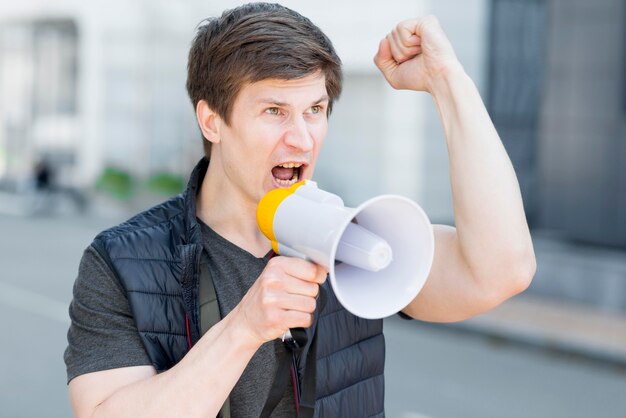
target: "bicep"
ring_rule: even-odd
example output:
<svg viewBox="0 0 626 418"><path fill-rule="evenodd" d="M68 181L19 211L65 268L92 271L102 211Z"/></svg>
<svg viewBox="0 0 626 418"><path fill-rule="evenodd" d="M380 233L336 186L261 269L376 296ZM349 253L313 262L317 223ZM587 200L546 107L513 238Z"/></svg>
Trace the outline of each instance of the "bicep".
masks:
<svg viewBox="0 0 626 418"><path fill-rule="evenodd" d="M84 374L72 379L69 384L69 395L70 401L73 411L75 417L91 417L97 407L121 388L156 375L156 371L153 366L133 366L95 372Z"/></svg>
<svg viewBox="0 0 626 418"><path fill-rule="evenodd" d="M435 249L432 267L424 287L414 300L402 312L416 319L434 322L450 322L464 320L481 311L482 301L481 293L462 252L455 227L444 225L433 225L435 240Z"/></svg>

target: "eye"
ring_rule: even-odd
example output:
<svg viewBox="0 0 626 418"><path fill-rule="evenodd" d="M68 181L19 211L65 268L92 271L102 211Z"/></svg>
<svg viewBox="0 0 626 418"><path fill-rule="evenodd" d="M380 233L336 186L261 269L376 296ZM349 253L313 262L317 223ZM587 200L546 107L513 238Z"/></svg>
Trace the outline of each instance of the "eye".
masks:
<svg viewBox="0 0 626 418"><path fill-rule="evenodd" d="M322 110L322 106L320 105L315 105L311 107L310 106L309 110L311 114L317 114L321 112Z"/></svg>
<svg viewBox="0 0 626 418"><path fill-rule="evenodd" d="M266 108L265 112L271 115L280 115L281 113L280 109L277 107L271 107L267 109Z"/></svg>

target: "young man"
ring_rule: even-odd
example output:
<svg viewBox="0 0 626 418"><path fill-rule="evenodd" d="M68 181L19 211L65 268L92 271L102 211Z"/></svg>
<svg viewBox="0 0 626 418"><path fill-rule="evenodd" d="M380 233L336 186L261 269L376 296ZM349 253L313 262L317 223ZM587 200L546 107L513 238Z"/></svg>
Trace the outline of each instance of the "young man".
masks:
<svg viewBox="0 0 626 418"><path fill-rule="evenodd" d="M310 178L327 131L328 115L341 90L341 64L328 38L306 18L279 5L251 4L230 11L200 27L190 52L187 86L205 142L206 157L195 168L185 193L99 235L85 252L74 289L66 359L71 402L76 416L216 416L222 407L222 416L243 417L270 416L265 406L268 396L279 394L269 411L272 417L294 417L306 390L307 378L313 376L315 416L354 417L383 416L384 341L381 322L354 317L340 306L325 280L326 270L307 261L271 255L269 242L258 229L255 218L257 203L268 191ZM536 266L515 173L472 81L467 77L442 29L432 16L400 22L381 42L374 61L393 88L430 92L438 108L449 149L456 228L434 224L436 252L431 273L422 291L402 312L412 318L429 321L459 321L488 310L529 286ZM285 348L279 338L289 328L308 328L314 323L316 348L306 364L298 359L283 381L280 370ZM205 313L217 301L221 319L214 325Z"/></svg>

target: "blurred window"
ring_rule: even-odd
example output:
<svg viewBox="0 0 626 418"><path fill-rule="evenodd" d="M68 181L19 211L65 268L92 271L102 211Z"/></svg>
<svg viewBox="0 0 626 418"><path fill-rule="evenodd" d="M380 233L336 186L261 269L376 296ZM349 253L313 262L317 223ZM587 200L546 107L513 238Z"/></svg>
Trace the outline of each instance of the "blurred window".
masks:
<svg viewBox="0 0 626 418"><path fill-rule="evenodd" d="M75 23L70 20L59 20L57 21L43 21L34 23L32 28L33 34L35 63L34 84L34 115L67 114L76 113L77 91L77 31Z"/></svg>
<svg viewBox="0 0 626 418"><path fill-rule="evenodd" d="M0 22L0 119L0 178L18 181L30 176L34 162L44 157L57 166L73 165L78 137L77 99L78 93L78 33L76 23L70 19L39 19L27 21Z"/></svg>

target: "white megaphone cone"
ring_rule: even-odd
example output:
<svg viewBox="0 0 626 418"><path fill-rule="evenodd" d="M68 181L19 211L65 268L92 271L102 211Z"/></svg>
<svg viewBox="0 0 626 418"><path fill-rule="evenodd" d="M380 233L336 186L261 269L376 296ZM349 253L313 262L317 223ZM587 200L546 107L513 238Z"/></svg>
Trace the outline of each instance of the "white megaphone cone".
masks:
<svg viewBox="0 0 626 418"><path fill-rule="evenodd" d="M370 199L356 208L346 208L341 198L319 189L314 181L303 181L287 189L274 189L260 201L257 211L257 220L262 233L271 240L274 251L281 255L298 257L312 261L328 269L331 285L340 303L353 314L368 319L377 319L395 314L411 302L423 287L431 268L434 252L434 238L431 224L423 210L414 202L407 198L393 195L383 195Z"/></svg>

